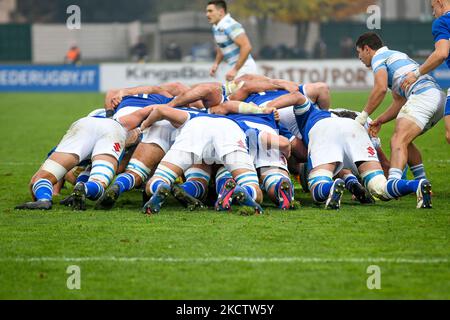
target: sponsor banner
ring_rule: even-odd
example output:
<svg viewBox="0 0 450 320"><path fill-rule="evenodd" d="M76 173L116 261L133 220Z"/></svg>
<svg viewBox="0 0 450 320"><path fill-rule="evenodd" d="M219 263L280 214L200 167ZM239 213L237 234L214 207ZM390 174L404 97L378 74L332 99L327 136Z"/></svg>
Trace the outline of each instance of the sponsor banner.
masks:
<svg viewBox="0 0 450 320"><path fill-rule="evenodd" d="M15 92L19 91L42 92L84 92L88 91L99 92L99 66L93 66L22 66L0 65L0 91L6 91Z"/></svg>
<svg viewBox="0 0 450 320"><path fill-rule="evenodd" d="M373 83L373 76L371 71L363 66L359 60L304 60L300 61L258 61L258 66L261 74L274 78L281 78L301 83L316 82L326 82L334 89L370 89ZM143 85L157 85L166 82L178 81L187 84L194 84L202 82L223 81L226 68L220 70L217 78L210 77L209 73L212 63L167 63L151 64L101 64L101 74L100 87L103 92L110 89Z"/></svg>
<svg viewBox="0 0 450 320"><path fill-rule="evenodd" d="M358 60L302 60L300 61L263 61L258 63L259 68L261 73L271 78L278 78L293 81L300 83L324 82L328 84L331 89L355 90L370 89L373 85L374 78L371 70L367 68Z"/></svg>
<svg viewBox="0 0 450 320"><path fill-rule="evenodd" d="M104 92L111 89L147 85L158 85L164 83L177 81L185 84L190 85L202 82L210 82L215 80L209 76L211 64L207 63L150 63L146 64L102 64L100 67L101 74L100 85L100 89Z"/></svg>

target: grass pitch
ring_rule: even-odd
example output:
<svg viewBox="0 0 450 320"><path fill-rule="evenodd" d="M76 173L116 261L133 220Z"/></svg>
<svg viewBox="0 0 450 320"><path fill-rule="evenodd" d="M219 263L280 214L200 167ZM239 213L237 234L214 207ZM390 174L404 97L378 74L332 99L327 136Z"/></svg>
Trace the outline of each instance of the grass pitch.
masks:
<svg viewBox="0 0 450 320"><path fill-rule="evenodd" d="M13 211L14 206L29 199L27 184L51 148L56 145L72 122L102 104L102 96L97 94L0 94L1 134L0 153L0 299L286 299L450 299L450 188L449 184L450 148L445 142L443 122L417 141L424 155L424 162L434 190L434 209L429 211L415 210L415 196L365 207L353 202L347 194L340 212L328 212L314 206L309 195L296 190L296 198L304 204L300 210L283 212L268 207L264 216L242 216L238 214L218 214L212 210L190 213L171 203L162 210L161 214L148 217L140 213L141 198L137 191L122 196L114 210L107 212L90 210L79 214L56 204L51 212ZM333 105L361 110L368 94L364 93L337 93L333 95ZM72 264L81 268L81 290L69 290L65 284L69 276L66 271ZM381 268L381 290L368 290L366 283L369 275L366 270L372 264ZM382 132L384 146L387 150L393 125L386 125ZM61 196L70 194L70 185Z"/></svg>

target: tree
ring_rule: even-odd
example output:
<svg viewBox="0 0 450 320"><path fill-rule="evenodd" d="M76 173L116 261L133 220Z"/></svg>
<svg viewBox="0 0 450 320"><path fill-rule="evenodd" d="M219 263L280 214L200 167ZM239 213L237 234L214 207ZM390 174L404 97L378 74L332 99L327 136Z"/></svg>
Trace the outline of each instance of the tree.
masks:
<svg viewBox="0 0 450 320"><path fill-rule="evenodd" d="M243 17L255 16L260 24L258 29L260 33L260 44L266 44L266 38L267 24L269 19L292 24L297 27L297 46L303 44L308 33L308 25L310 21L321 22L329 20L341 20L353 15L360 13L365 12L368 6L376 3L376 0L361 0L357 1L351 0L286 0L278 2L272 2L265 0L237 0L232 3L232 11Z"/></svg>

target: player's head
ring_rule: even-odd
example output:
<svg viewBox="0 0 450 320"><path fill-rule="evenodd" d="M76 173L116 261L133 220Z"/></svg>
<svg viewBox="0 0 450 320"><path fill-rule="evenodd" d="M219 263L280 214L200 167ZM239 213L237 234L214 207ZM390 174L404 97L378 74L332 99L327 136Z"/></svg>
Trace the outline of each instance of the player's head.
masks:
<svg viewBox="0 0 450 320"><path fill-rule="evenodd" d="M443 15L450 10L450 0L431 0L431 6L433 11L433 15L437 18L441 17Z"/></svg>
<svg viewBox="0 0 450 320"><path fill-rule="evenodd" d="M371 67L371 62L373 57L378 50L384 46L383 42L381 38L377 33L371 32L367 32L359 37L356 43L356 47L358 54L359 59L369 68Z"/></svg>
<svg viewBox="0 0 450 320"><path fill-rule="evenodd" d="M215 24L219 23L222 18L227 14L227 5L225 1L223 0L211 0L210 2L209 0L206 10L206 15L210 24Z"/></svg>
<svg viewBox="0 0 450 320"><path fill-rule="evenodd" d="M330 112L338 117L343 118L347 118L355 120L357 118L358 114L354 111L348 110L350 109L341 108L339 109L331 109L329 110Z"/></svg>

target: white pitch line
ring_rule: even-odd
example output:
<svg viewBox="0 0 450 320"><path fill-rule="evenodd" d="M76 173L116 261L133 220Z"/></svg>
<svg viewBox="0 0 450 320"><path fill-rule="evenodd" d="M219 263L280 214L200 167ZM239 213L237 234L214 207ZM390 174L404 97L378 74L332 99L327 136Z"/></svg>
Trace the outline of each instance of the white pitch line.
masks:
<svg viewBox="0 0 450 320"><path fill-rule="evenodd" d="M3 166L27 166L36 165L36 166L41 164L43 163L35 162L0 162L0 167Z"/></svg>
<svg viewBox="0 0 450 320"><path fill-rule="evenodd" d="M302 257L213 257L197 258L149 257L116 257L112 256L110 257L18 257L0 258L0 262L23 262L27 263L36 262L118 262L131 263L136 262L159 263L176 263L201 264L235 262L264 264L271 263L297 263L302 264L313 263L317 264L338 263L352 263L356 264L365 263L417 264L449 264L450 260L445 258L426 258L420 259L398 258L324 258Z"/></svg>

